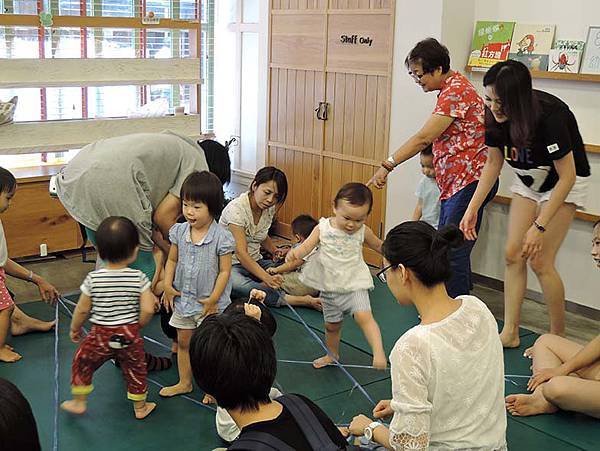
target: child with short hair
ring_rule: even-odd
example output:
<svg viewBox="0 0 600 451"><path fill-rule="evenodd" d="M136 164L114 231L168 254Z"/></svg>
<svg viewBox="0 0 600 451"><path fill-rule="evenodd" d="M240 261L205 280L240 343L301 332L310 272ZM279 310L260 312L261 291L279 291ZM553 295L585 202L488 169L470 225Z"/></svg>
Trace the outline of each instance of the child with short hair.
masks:
<svg viewBox="0 0 600 451"><path fill-rule="evenodd" d="M164 398L192 392L193 388L189 351L189 344L193 332L207 316L222 311L230 304L231 284L230 276L235 242L229 230L217 223L215 219L219 217L224 207L224 196L222 184L217 176L207 171L191 173L185 180L181 188L180 196L183 212L186 222L173 224L169 233L171 244L165 270L163 305L173 312L169 324L177 329L177 359L179 375L179 382L175 385L162 388L159 393Z"/></svg>
<svg viewBox="0 0 600 451"><path fill-rule="evenodd" d="M363 259L363 241L370 248L381 254L382 241L364 224L372 208L373 200L371 191L363 183L347 183L338 191L333 202L334 217L321 219L308 238L298 248L290 250L286 256L286 263L305 257L318 245L319 249L318 253L308 261L300 276L301 282L320 291L326 331L326 344L330 353L313 361L314 368L322 368L332 363L339 358L339 347L343 317L345 313L351 313L364 334L373 351L373 366L379 369L386 369L387 361L383 347L380 329L371 312L368 290L373 289L373 280L369 270Z"/></svg>
<svg viewBox="0 0 600 451"><path fill-rule="evenodd" d="M47 302L54 302L59 294L55 287L50 284L43 278L8 258L8 250L2 222L0 220L0 362L14 363L23 357L5 342L11 327L13 336L35 331L47 332L54 327L54 321L45 322L29 317L16 307L11 294L5 284L6 274L34 283L38 286L42 298ZM0 167L0 214L5 212L9 207L17 188L17 182L13 174L5 168Z"/></svg>
<svg viewBox="0 0 600 451"><path fill-rule="evenodd" d="M250 297L248 302L238 302L230 304L223 312L223 315L244 315L255 319L262 325L264 329L272 338L277 331L277 324L275 319L269 308L264 305L264 301L266 297L266 293L261 290L253 289L250 293ZM240 434L240 429L229 414L226 409L217 406L217 411L215 420L217 432L220 437L227 442L232 443ZM269 399L275 399L283 394L275 387L271 387L269 394ZM205 398L210 398L211 402L214 402L214 398L206 396Z"/></svg>
<svg viewBox="0 0 600 451"><path fill-rule="evenodd" d="M61 408L73 414L83 415L87 408L87 398L93 389L92 380L94 372L108 360L115 359L122 371L128 387L127 398L133 401L135 417L140 420L146 417L157 407L155 403L147 402L147 369L140 329L150 321L157 305L157 299L151 292L149 280L143 272L127 267L138 258L139 234L135 225L128 218L113 216L102 221L96 232L97 250L100 258L106 263L106 267L90 272L81 286L81 294L73 315L70 330L71 341L81 344L73 357L71 382L73 399L62 402ZM81 342L81 329L89 315L92 327L89 333Z"/></svg>
<svg viewBox="0 0 600 451"><path fill-rule="evenodd" d="M283 276L283 282L280 288L287 294L286 301L289 302L295 298L303 298L297 300L302 304L307 302L316 305L320 307L319 291L305 285L299 280L301 268L306 262L310 258L314 255L317 249L314 249L311 253L302 259L295 260L291 262L286 262L279 266L267 268L267 273L274 275L279 274ZM293 236L293 243L292 248L296 248L304 242L318 223L312 216L304 214L298 216L292 221L291 225Z"/></svg>
<svg viewBox="0 0 600 451"><path fill-rule="evenodd" d="M432 144L431 144L421 151L420 158L421 171L423 175L418 185L415 193L417 197L417 203L414 210L412 220L416 221L421 220L428 223L437 229L438 227L441 207L440 196L440 191L436 181L436 175L433 160Z"/></svg>

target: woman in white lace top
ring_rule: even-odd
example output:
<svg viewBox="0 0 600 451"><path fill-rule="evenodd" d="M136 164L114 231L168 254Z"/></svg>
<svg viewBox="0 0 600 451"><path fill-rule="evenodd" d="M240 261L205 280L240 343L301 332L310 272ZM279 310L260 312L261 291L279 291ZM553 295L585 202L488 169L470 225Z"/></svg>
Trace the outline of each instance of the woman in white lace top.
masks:
<svg viewBox="0 0 600 451"><path fill-rule="evenodd" d="M463 234L454 226L446 226L438 232L427 223L419 221L400 224L389 231L383 246L385 268L378 274L401 305L415 304L422 322L399 338L390 355L393 399L380 401L372 413L377 419L393 415L389 429L363 415L356 416L350 426L350 433L367 438L393 450L450 449L477 450L506 450L506 417L503 398L504 392L503 354L495 320L483 302L472 296L448 297L444 282L450 277L449 250L461 244Z"/></svg>

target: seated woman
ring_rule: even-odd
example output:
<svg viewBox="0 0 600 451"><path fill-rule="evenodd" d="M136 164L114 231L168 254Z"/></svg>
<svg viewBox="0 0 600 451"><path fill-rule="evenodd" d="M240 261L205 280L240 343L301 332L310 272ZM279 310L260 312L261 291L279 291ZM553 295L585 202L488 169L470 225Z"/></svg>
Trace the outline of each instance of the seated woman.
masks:
<svg viewBox="0 0 600 451"><path fill-rule="evenodd" d="M506 397L506 408L513 416L527 416L555 412L560 409L578 412L600 419L600 335L584 346L556 335L546 334L537 339L533 347L527 350L525 355L533 360L533 375L528 384L528 389L534 393L510 395ZM594 224L591 254L596 264L600 269L600 220Z"/></svg>
<svg viewBox="0 0 600 451"><path fill-rule="evenodd" d="M362 415L354 418L349 428L352 435L363 436L393 450L456 449L506 450L506 417L503 404L504 386L503 353L495 319L482 301L470 295L459 296L455 299L449 297L444 284L450 276L449 251L462 243L462 235L455 225L444 226L439 232L429 224L420 221L401 223L389 232L383 244L385 267L378 275L401 305L415 305L422 321L398 339L390 355L393 399L380 401L372 413L377 419L393 415L389 428Z"/></svg>
<svg viewBox="0 0 600 451"><path fill-rule="evenodd" d="M0 404L2 407L0 410L0 450L41 451L37 427L30 404L17 387L6 379L0 378Z"/></svg>
<svg viewBox="0 0 600 451"><path fill-rule="evenodd" d="M264 259L260 252L261 246L268 252L275 256L279 253L268 233L278 210L283 204L287 196L288 185L286 176L282 171L274 167L264 167L257 172L249 190L230 202L223 211L219 223L229 228L235 240L236 245L231 275L232 283L232 299L241 298L248 298L252 289L258 289L266 292L265 304L271 307L278 307L286 302L292 305L301 305L320 309L320 301L310 296L295 296L286 294L280 289L284 279L281 274L271 275L266 270L276 264L271 260Z"/></svg>

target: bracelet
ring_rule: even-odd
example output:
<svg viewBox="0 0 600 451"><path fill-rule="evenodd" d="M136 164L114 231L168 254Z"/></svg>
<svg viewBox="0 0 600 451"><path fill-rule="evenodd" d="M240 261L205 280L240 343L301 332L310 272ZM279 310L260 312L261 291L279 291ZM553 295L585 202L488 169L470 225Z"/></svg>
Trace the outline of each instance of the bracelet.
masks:
<svg viewBox="0 0 600 451"><path fill-rule="evenodd" d="M391 172L393 171L395 167L392 165L386 160L385 160L381 162L381 166L389 172Z"/></svg>
<svg viewBox="0 0 600 451"><path fill-rule="evenodd" d="M27 280L30 282L32 282L33 278L33 272L34 271L30 270L28 276L27 275Z"/></svg>
<svg viewBox="0 0 600 451"><path fill-rule="evenodd" d="M534 226L542 233L546 231L545 227L541 225L536 221L538 220L534 220L533 223Z"/></svg>

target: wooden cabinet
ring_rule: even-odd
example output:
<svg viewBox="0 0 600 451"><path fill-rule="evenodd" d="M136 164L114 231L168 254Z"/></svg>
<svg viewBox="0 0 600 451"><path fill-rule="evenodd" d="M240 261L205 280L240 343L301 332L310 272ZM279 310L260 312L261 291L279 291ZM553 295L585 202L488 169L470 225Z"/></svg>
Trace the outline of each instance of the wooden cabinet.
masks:
<svg viewBox="0 0 600 451"><path fill-rule="evenodd" d="M58 172L59 167L52 167L17 169L12 171L18 182L18 187L9 209L0 216L5 232L10 258L40 255L40 244L46 244L48 253L77 249L83 244L79 226L76 221L71 218L58 199L49 196L48 189L50 176Z"/></svg>

